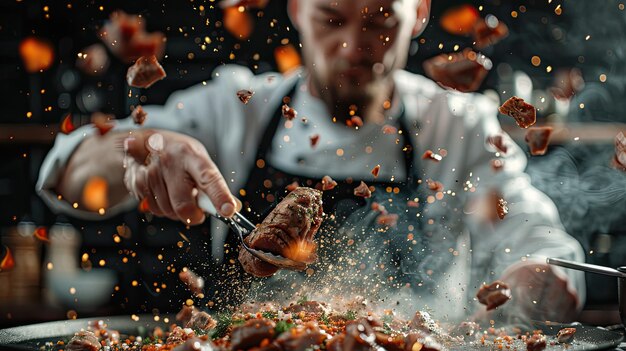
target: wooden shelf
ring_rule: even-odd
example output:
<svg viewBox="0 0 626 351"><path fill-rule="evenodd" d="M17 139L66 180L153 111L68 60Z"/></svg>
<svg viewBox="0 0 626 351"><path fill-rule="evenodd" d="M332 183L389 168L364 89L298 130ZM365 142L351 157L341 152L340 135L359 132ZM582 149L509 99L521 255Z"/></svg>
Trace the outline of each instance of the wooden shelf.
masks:
<svg viewBox="0 0 626 351"><path fill-rule="evenodd" d="M53 125L27 124L0 124L0 144L53 144L55 138L59 130L59 125Z"/></svg>

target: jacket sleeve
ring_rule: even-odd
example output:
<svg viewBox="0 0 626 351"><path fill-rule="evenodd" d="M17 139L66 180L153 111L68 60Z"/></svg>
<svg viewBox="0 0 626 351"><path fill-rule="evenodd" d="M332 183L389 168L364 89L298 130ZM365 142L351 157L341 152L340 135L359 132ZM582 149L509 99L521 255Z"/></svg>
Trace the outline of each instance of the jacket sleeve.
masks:
<svg viewBox="0 0 626 351"><path fill-rule="evenodd" d="M231 119L223 112L228 110L230 115L242 112L235 93L238 89L251 85L252 73L245 67L231 65L220 67L213 72L213 79L172 94L163 106L153 105L143 107L148 115L142 128L161 129L169 130L189 135L201 141L211 156L216 157L223 129L230 128L228 124ZM53 212L66 214L78 218L96 220L103 219L129 209L137 204L130 196L127 201L108 209L105 216L79 209L75 209L67 202L58 197L55 188L67 163L76 149L86 137L93 135L96 129L91 125L84 125L68 135L58 133L53 147L46 157L40 169L36 190ZM133 123L132 118L116 120L114 130L131 130L140 128ZM108 150L109 153L117 150Z"/></svg>
<svg viewBox="0 0 626 351"><path fill-rule="evenodd" d="M467 137L469 141L467 159L467 173L471 172L474 191L469 193L468 200L482 196L491 191L498 191L508 203L508 213L503 220L498 220L492 225L477 220L472 215L468 215L467 222L472 237L473 283L477 285L497 279L505 272L513 267L539 261L545 263L546 257L554 257L582 262L586 259L581 244L566 232L560 220L557 208L549 197L531 185L530 178L525 172L527 161L523 151L507 134L501 131L501 127L497 119L497 106L493 101L482 95L473 95L476 113L469 125ZM486 142L487 136L502 132L508 151L500 157L504 160L504 169L498 172L491 169L490 161L495 157L496 150ZM568 284L578 295L581 309L585 298L584 272L555 268L568 277Z"/></svg>

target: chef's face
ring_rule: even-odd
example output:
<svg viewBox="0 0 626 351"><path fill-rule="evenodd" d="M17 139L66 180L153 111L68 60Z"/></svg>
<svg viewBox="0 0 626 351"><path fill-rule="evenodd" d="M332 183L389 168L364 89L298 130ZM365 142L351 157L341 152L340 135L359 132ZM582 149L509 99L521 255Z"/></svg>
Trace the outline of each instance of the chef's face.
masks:
<svg viewBox="0 0 626 351"><path fill-rule="evenodd" d="M430 0L291 0L289 4L290 15L299 30L305 64L314 82L319 94L330 94L336 98L345 101L352 98L360 101L364 95L370 95L379 82L389 78L394 69L403 68L406 63L411 38L420 34L426 25L429 14Z"/></svg>

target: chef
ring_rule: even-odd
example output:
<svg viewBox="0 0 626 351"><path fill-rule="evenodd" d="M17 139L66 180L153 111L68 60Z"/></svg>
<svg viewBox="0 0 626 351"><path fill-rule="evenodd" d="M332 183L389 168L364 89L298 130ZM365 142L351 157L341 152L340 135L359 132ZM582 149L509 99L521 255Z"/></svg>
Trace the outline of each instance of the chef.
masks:
<svg viewBox="0 0 626 351"><path fill-rule="evenodd" d="M91 126L85 126L68 135L59 135L41 169L37 189L52 210L80 218L97 220L136 207L138 199L146 199L151 213L193 226L211 222L211 256L233 265L227 230L214 219L209 220L196 204L195 189L205 192L222 215L229 217L243 204L242 213L258 223L277 200L285 196L285 187L292 183L314 187L326 174L338 182L337 188L324 193L324 209L336 226L337 239L326 243L354 242L359 251L350 260L335 260L335 267L354 265L371 282L367 290L387 286L410 290L431 308L451 314L492 316L473 299L479 285L499 279L510 285L513 299L500 309L540 319L562 320L574 319L585 301L584 275L545 265L545 256L581 261L585 258L580 244L565 232L553 202L529 183L524 152L501 130L497 118L497 103L482 95L450 91L423 77L404 71L411 39L423 32L429 18L430 0L289 0L289 14L301 37L304 67L288 74L254 74L242 66L226 65L215 70L212 80L173 94L164 106L146 106L147 120L140 129L130 118L118 121L113 131L98 137ZM80 203L84 185L93 176L103 177L108 183L110 206L103 215L84 210ZM476 204L496 191L509 205L505 219L489 220L477 214ZM397 223L376 222L374 213L382 205L388 213L399 214ZM356 197L353 190L362 181L375 189L371 198ZM486 139L500 133L507 152L498 152ZM243 88L255 93L246 105L239 100L236 93ZM427 149L444 157L439 160L420 159ZM498 155L505 163L498 173L489 164ZM284 118L283 104L298 112L294 119ZM426 185L437 180L439 190ZM364 124L355 123L353 117L358 115ZM380 164L377 176L370 172Z"/></svg>

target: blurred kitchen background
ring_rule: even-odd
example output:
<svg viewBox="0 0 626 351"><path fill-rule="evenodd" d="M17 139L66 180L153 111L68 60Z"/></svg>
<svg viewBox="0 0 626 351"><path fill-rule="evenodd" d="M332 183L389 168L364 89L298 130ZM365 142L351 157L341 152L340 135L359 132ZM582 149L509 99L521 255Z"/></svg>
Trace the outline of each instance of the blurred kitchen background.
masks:
<svg viewBox="0 0 626 351"><path fill-rule="evenodd" d="M207 80L215 67L229 62L244 65L257 72L289 69L297 60L297 35L285 12L286 0L270 0L265 8L232 8L224 11L214 0L166 1L68 1L9 0L0 2L0 99L4 108L0 118L0 232L2 244L0 274L0 327L41 321L107 314L173 312L190 296L183 287L161 278L186 265L202 273L202 267L194 267L194 258L202 258L202 248L193 245L194 238L208 234L200 228L189 229L172 222L149 218L135 211L100 223L89 223L51 213L34 191L40 165L68 113L74 126L89 123L92 112L106 112L123 119L136 104L162 104L171 92ZM515 94L537 106L539 123L553 123L556 129L547 156L529 157L529 170L534 184L555 200L568 231L582 242L589 262L614 267L626 265L626 172L609 167L615 151L614 140L619 131L626 131L626 14L623 1L569 1L555 0L519 1L487 0L478 2L433 0L432 16L426 32L412 44L408 70L423 74L422 61L442 53L451 53L472 46L472 37L447 33L442 18L453 13L462 17L477 13L482 19L491 13L508 26L509 36L481 51L494 63L478 90L502 101ZM125 79L127 65L109 53L108 69L100 75L86 74L77 64L88 46L101 43L97 31L117 9L144 17L148 32L161 31L167 36L165 56L161 62L168 74L165 80L146 90L127 87ZM588 274L588 299L583 321L606 324L617 321L616 305L617 280ZM500 118L504 127L525 150L524 136L510 118ZM567 98L556 99L553 92L571 91Z"/></svg>

